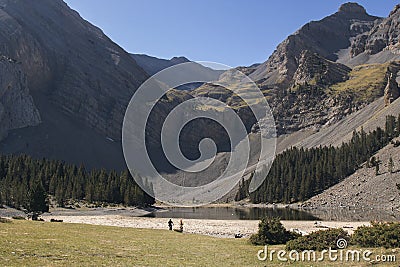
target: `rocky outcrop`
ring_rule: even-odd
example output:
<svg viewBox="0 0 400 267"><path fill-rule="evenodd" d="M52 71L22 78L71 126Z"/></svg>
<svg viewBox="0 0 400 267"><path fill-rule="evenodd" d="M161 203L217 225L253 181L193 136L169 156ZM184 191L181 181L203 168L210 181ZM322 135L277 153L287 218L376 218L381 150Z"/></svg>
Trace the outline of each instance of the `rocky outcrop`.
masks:
<svg viewBox="0 0 400 267"><path fill-rule="evenodd" d="M400 96L400 93L399 88L395 77L392 72L388 78L388 81L386 86L384 90L384 96L385 106L389 105L390 104Z"/></svg>
<svg viewBox="0 0 400 267"><path fill-rule="evenodd" d="M308 50L304 50L301 54L297 69L293 77L293 84L296 85L315 84L313 85L326 86L331 85L340 82L342 82L348 79L348 74L351 70L350 68L342 64L333 62L325 59L320 56L319 55Z"/></svg>
<svg viewBox="0 0 400 267"><path fill-rule="evenodd" d="M399 37L400 33L400 5L397 5L390 13L388 18L386 18L379 23L374 26L371 30L363 34L358 36L352 41L351 48L350 52L352 57L358 56L359 54L364 53L370 55L374 55L386 50L391 52L395 54L398 54L400 50L400 41Z"/></svg>
<svg viewBox="0 0 400 267"><path fill-rule="evenodd" d="M34 104L33 100L29 92L26 75L22 72L20 64L13 60L4 56L0 57L0 136L0 141L6 136L10 130L36 125L40 123L40 115Z"/></svg>

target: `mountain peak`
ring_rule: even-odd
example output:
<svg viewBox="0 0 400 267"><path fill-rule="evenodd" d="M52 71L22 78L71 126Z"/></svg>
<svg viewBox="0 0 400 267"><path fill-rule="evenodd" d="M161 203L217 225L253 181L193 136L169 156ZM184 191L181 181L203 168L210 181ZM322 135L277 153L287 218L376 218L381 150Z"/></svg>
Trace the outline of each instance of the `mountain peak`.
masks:
<svg viewBox="0 0 400 267"><path fill-rule="evenodd" d="M352 2L348 2L341 5L338 11L339 13L350 14L367 14L366 9L362 6L357 3Z"/></svg>
<svg viewBox="0 0 400 267"><path fill-rule="evenodd" d="M400 4L397 4L391 12L390 11L389 17L394 15L399 12L400 8Z"/></svg>
<svg viewBox="0 0 400 267"><path fill-rule="evenodd" d="M178 56L180 57L174 57L169 60L174 64L178 64L183 63L190 62L190 60L183 56Z"/></svg>

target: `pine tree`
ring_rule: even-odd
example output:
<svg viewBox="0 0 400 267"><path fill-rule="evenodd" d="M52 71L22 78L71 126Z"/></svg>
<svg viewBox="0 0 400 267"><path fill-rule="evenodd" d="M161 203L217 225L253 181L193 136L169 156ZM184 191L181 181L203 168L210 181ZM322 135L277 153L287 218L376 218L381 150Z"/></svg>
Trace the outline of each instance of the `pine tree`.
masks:
<svg viewBox="0 0 400 267"><path fill-rule="evenodd" d="M393 158L391 157L389 158L388 167L389 173L393 173L394 171L394 165Z"/></svg>
<svg viewBox="0 0 400 267"><path fill-rule="evenodd" d="M380 163L379 159L378 159L375 164L375 175L378 176L379 174L380 167Z"/></svg>
<svg viewBox="0 0 400 267"><path fill-rule="evenodd" d="M48 196L41 182L39 180L29 193L28 200L25 207L28 212L33 213L40 214L44 212L49 212Z"/></svg>

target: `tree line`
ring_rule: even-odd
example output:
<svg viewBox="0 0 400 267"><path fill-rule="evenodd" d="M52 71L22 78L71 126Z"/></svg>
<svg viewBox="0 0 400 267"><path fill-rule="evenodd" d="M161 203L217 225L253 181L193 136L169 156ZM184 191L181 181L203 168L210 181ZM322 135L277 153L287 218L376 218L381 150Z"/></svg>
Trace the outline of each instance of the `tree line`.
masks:
<svg viewBox="0 0 400 267"><path fill-rule="evenodd" d="M104 169L87 171L83 165L79 166L60 161L43 159L39 160L26 155L4 155L0 157L0 205L5 205L20 209L32 210L32 206L37 207L43 204L40 200L44 196L53 195L59 206L64 206L68 200L85 200L91 203L98 202L121 204L132 206L142 206L154 204L154 198L145 193L138 185L128 170L118 173L115 171L107 171ZM146 184L147 188L152 188L152 184ZM43 212L47 208L43 207Z"/></svg>
<svg viewBox="0 0 400 267"><path fill-rule="evenodd" d="M293 147L276 156L269 173L261 186L249 195L248 190L250 179L246 181L242 180L239 185L239 189L235 198L237 201L249 197L252 203L291 203L300 201L304 201L320 193L326 189L338 183L361 167L362 163L367 162L366 167L375 167L376 173L379 174L379 166L381 163L380 159L371 158L377 151L390 143L392 139L400 135L400 114L398 118L391 116L386 117L385 129L379 128L367 134L362 128L360 132L354 131L351 140L347 143L342 143L340 147L329 146L306 149L302 148Z"/></svg>

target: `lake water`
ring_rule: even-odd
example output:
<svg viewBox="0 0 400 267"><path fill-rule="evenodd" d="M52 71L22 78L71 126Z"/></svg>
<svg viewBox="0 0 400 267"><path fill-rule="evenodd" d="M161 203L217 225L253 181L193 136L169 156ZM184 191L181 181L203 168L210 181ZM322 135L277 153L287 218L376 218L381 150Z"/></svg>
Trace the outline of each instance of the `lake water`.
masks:
<svg viewBox="0 0 400 267"><path fill-rule="evenodd" d="M190 208L172 207L163 210L159 210L145 216L147 217L168 218L197 219L229 220L259 220L264 217L279 217L283 220L318 220L318 218L306 212L287 208L282 209L276 208L264 208L220 207L206 207Z"/></svg>

